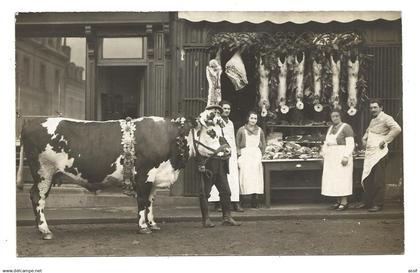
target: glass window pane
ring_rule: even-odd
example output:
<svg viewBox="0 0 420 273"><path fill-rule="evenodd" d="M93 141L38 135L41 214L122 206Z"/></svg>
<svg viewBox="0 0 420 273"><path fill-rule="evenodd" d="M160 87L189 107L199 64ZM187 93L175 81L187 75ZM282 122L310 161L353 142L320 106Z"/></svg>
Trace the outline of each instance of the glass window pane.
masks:
<svg viewBox="0 0 420 273"><path fill-rule="evenodd" d="M103 50L102 54L104 59L110 58L112 59L121 58L125 59L129 58L142 59L143 57L143 37L130 37L128 38L103 38Z"/></svg>

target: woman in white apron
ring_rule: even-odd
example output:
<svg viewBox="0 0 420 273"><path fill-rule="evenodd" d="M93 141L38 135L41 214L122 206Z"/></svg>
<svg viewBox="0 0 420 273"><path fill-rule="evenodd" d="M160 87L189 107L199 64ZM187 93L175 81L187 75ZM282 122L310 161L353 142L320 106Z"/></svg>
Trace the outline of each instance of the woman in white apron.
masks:
<svg viewBox="0 0 420 273"><path fill-rule="evenodd" d="M262 195L264 192L263 173L262 158L262 154L265 149L265 138L263 130L260 127L256 125L258 118L257 113L253 111L249 113L247 120L247 124L243 126L238 130L237 137L238 155L239 177L240 195L252 195L252 207L257 207L257 195Z"/></svg>
<svg viewBox="0 0 420 273"><path fill-rule="evenodd" d="M331 119L333 124L328 130L324 144L322 148L322 154L324 161L322 180L321 194L325 196L337 197L337 202L330 208L338 210L344 210L348 208L348 203L347 196L352 195L353 183L353 159L352 155L354 147L353 131L351 126L341 121L341 114L339 110L333 110L331 113Z"/></svg>

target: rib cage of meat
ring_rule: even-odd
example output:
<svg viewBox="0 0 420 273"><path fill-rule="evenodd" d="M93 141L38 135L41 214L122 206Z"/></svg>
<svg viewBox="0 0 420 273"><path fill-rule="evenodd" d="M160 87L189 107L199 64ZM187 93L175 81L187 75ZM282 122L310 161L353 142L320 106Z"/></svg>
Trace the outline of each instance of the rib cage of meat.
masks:
<svg viewBox="0 0 420 273"><path fill-rule="evenodd" d="M235 90L239 90L245 87L248 83L246 72L246 70L241 56L241 52L238 50L226 64L226 71L225 69L226 74L231 81L234 86Z"/></svg>

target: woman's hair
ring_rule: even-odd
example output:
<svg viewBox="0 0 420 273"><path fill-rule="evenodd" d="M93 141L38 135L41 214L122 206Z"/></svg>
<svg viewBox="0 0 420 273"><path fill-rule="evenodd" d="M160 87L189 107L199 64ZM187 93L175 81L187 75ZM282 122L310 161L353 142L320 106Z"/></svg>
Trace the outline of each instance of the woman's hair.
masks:
<svg viewBox="0 0 420 273"><path fill-rule="evenodd" d="M232 105L229 101L225 100L222 100L219 104L222 108L223 106L223 105L227 104L228 105L231 107L232 107Z"/></svg>
<svg viewBox="0 0 420 273"><path fill-rule="evenodd" d="M339 108L335 108L331 110L330 115L330 116L334 113L338 113L341 119L342 115L342 113L340 109Z"/></svg>
<svg viewBox="0 0 420 273"><path fill-rule="evenodd" d="M258 115L256 111L252 110L248 112L246 119L246 123L250 122L249 121L250 116L253 114L257 116L258 119Z"/></svg>

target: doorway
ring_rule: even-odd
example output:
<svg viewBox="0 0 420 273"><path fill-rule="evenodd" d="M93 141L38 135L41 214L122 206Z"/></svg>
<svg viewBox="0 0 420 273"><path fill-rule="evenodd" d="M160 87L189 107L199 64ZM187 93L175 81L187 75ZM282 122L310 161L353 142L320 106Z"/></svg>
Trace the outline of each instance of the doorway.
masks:
<svg viewBox="0 0 420 273"><path fill-rule="evenodd" d="M109 120L124 119L127 117L136 118L144 115L144 93L146 68L141 66L101 66L98 70L98 90L99 95L98 120Z"/></svg>

